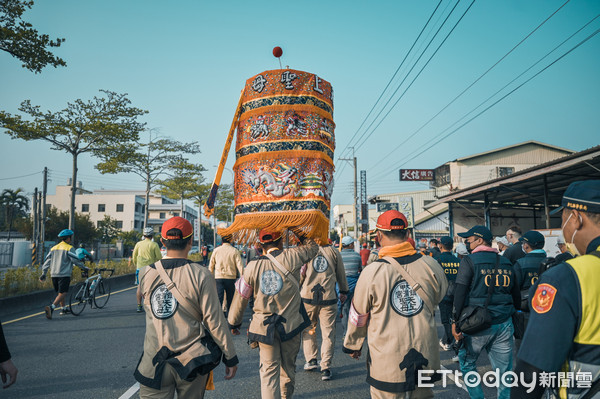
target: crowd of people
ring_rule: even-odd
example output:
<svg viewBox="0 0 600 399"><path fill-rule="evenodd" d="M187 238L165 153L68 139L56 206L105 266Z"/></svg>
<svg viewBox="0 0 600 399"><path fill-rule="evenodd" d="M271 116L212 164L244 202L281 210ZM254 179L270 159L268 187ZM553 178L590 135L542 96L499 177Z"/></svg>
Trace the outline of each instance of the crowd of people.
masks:
<svg viewBox="0 0 600 399"><path fill-rule="evenodd" d="M258 234L261 250L244 266L238 250L231 245L232 237L223 237L223 245L215 249L208 268L186 259L192 246L193 227L187 220L177 216L166 221L161 230L161 241L168 253L161 260L156 253L157 244L141 242L137 259L139 281L137 294L147 318L143 352L135 371L142 398L196 398L202 398L206 389L214 389L212 372L223 361L226 381L235 377L239 361L233 339L243 325L245 310L250 307L252 315L248 328L248 343L259 351L259 370L262 398L292 398L295 388L296 360L302 346L306 373L320 369L322 381L331 380L337 321L344 327L343 352L358 360L367 349L367 380L372 398L433 398L433 383L443 378L439 352L455 350L470 398L484 398L483 381L469 384L469 375L476 375L478 357L486 350L493 370L498 371L497 398L541 398L543 394L569 398L594 398L600 396L600 288L595 278L600 270L600 181L579 181L568 186L561 206L563 236L559 240L560 255L550 259L545 251L546 237L536 230L523 232L518 226L511 226L504 236L494 238L489 228L477 224L459 235L461 243L448 236L414 244L405 215L392 209L380 215L372 238L375 246L361 244L360 252L353 247L358 243L349 236L341 237L340 250L330 243L317 243L299 228L290 229L297 239L297 245L283 249L283 232L264 228ZM45 311L49 319L55 307L63 304L73 264L85 268L69 244L73 233L65 229L44 263L42 281L50 269L57 297ZM17 373L0 327L0 371L5 387L15 382ZM444 333L438 336L435 315L438 308ZM319 351L317 327L323 340ZM521 348L513 360L515 345Z"/></svg>

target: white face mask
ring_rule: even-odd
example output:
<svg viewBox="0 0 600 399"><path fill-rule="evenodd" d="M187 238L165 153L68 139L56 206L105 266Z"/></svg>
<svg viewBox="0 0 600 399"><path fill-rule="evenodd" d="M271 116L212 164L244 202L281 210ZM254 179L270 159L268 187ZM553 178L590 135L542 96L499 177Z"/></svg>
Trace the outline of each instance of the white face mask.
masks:
<svg viewBox="0 0 600 399"><path fill-rule="evenodd" d="M575 256L579 256L580 254L579 250L577 248L574 243L574 238L577 232L577 230L575 230L572 235L571 242L566 242L566 237L565 240L565 244L567 248L568 251ZM561 230L563 230L563 237L564 235L564 226L567 225L568 221L569 221L573 214L574 213L571 213L565 222L561 227ZM582 219L581 215L579 215L580 223L582 223Z"/></svg>

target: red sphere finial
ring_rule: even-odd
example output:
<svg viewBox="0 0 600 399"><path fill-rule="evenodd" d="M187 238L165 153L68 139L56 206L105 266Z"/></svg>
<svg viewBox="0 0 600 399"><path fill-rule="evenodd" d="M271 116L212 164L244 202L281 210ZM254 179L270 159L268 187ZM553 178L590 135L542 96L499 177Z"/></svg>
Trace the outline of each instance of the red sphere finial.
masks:
<svg viewBox="0 0 600 399"><path fill-rule="evenodd" d="M281 48L282 47L277 46L273 48L273 54L276 58L280 58L282 56L283 52Z"/></svg>

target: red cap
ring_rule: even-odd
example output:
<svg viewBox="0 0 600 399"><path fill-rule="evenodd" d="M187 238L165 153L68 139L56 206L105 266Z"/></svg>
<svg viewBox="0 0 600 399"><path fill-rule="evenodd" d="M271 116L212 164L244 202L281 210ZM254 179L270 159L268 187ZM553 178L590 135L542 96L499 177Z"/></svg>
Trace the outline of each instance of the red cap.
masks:
<svg viewBox="0 0 600 399"><path fill-rule="evenodd" d="M376 228L379 230L383 231L402 230L408 228L408 223L406 218L401 212L394 210L388 210L379 216L377 221ZM403 222L399 225L392 226L391 223L394 219L399 219Z"/></svg>
<svg viewBox="0 0 600 399"><path fill-rule="evenodd" d="M161 235L163 239L171 240L172 239L185 239L189 237L193 234L193 228L191 224L188 220L178 216L176 216L167 220L162 226L161 231ZM178 229L180 232L175 235L167 235L168 232L173 229Z"/></svg>
<svg viewBox="0 0 600 399"><path fill-rule="evenodd" d="M277 240L282 237L281 236L281 232L275 231L265 228L260 231L259 235L259 239L260 243L264 244L272 242Z"/></svg>

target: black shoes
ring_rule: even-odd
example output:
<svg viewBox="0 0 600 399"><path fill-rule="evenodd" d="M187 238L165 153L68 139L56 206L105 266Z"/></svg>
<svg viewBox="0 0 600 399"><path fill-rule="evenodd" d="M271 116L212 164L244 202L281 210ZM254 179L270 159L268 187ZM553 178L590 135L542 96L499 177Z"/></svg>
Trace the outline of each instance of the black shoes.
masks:
<svg viewBox="0 0 600 399"><path fill-rule="evenodd" d="M305 363L304 368L305 371L312 371L317 369L318 367L317 360L315 359L311 359L309 362Z"/></svg>
<svg viewBox="0 0 600 399"><path fill-rule="evenodd" d="M332 372L328 369L324 369L326 370L322 370L321 375L321 379L324 381L331 380L332 376Z"/></svg>

